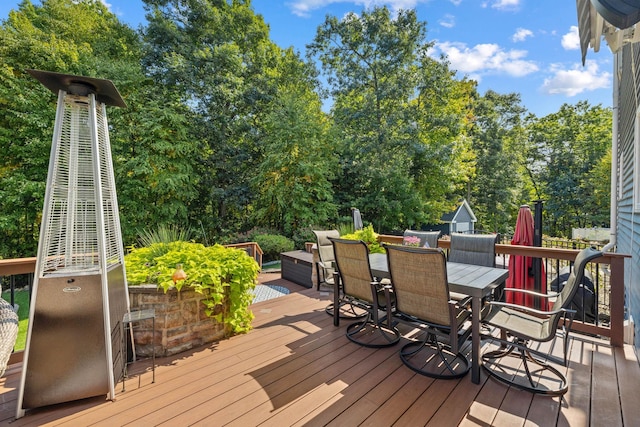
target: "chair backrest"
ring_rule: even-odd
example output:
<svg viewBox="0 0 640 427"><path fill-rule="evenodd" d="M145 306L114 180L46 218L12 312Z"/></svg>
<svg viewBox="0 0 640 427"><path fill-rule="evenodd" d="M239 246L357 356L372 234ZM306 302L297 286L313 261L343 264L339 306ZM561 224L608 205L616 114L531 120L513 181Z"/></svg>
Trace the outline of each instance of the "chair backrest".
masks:
<svg viewBox="0 0 640 427"><path fill-rule="evenodd" d="M441 248L420 248L405 246L389 246L387 248L388 265L396 301L396 310L422 320L441 325L450 325L451 321L448 301L450 300L445 255Z"/></svg>
<svg viewBox="0 0 640 427"><path fill-rule="evenodd" d="M602 255L602 252L591 246L580 251L576 257L572 271L560 293L552 307L552 311L561 308L569 308L578 289L583 280L585 272L585 268L588 262ZM561 315L556 315L557 319L553 319L556 325Z"/></svg>
<svg viewBox="0 0 640 427"><path fill-rule="evenodd" d="M484 266L491 267L495 267L495 245L497 236L492 234L486 235L452 233L451 238L448 260L454 262Z"/></svg>
<svg viewBox="0 0 640 427"><path fill-rule="evenodd" d="M331 239L333 244L337 267L339 272L344 294L370 303L374 302L371 289L371 283L374 279L371 272L369 260L369 251L366 243L358 240L336 239Z"/></svg>
<svg viewBox="0 0 640 427"><path fill-rule="evenodd" d="M419 238L419 247L427 247L434 248L438 246L438 240L441 234L441 231L432 231L428 232L411 230L408 229L404 231L403 237L405 238L411 236ZM426 243L429 246L425 246Z"/></svg>
<svg viewBox="0 0 640 427"><path fill-rule="evenodd" d="M336 230L315 230L312 232L316 235L318 255L320 260L327 268L330 267L332 262L335 261L335 257L332 243L330 238L340 238L340 233Z"/></svg>

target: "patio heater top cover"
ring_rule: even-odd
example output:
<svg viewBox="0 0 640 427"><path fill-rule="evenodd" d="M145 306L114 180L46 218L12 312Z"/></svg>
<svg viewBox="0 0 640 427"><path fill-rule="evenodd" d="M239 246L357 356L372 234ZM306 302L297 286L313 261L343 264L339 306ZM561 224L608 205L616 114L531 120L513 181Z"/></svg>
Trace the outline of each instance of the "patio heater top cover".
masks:
<svg viewBox="0 0 640 427"><path fill-rule="evenodd" d="M55 72L28 69L27 72L42 83L46 87L57 95L58 91L62 90L71 94L81 96L86 96L90 93L95 93L97 101L104 104L126 108L126 104L119 93L112 81L108 80L75 75L57 73Z"/></svg>

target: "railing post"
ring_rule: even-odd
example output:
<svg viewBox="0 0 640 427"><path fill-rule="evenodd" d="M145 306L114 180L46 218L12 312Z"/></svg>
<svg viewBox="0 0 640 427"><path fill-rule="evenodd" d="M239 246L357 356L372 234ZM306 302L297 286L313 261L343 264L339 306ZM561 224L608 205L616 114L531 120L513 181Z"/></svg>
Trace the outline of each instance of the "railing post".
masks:
<svg viewBox="0 0 640 427"><path fill-rule="evenodd" d="M610 269L611 273L610 282L611 291L610 308L610 325L611 331L610 342L613 347L622 347L624 343L624 297L625 293L624 278L624 258L620 258L612 257L610 263Z"/></svg>

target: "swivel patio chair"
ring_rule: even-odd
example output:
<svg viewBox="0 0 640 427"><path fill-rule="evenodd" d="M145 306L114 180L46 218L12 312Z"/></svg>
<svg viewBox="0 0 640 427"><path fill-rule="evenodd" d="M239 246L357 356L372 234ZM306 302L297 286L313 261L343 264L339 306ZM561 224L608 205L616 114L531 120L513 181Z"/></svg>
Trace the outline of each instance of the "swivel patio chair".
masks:
<svg viewBox="0 0 640 427"><path fill-rule="evenodd" d="M335 257L333 245L331 239L340 237L338 230L328 230L318 231L314 230L313 232L316 236L319 261L316 265L317 271L317 289L319 292L321 283L332 286L334 292L341 292L340 286L335 286L334 275L336 270L335 265ZM341 299L338 312L340 318L347 319L356 319L366 317L366 312ZM327 306L325 310L330 316L334 316L334 302Z"/></svg>
<svg viewBox="0 0 640 427"><path fill-rule="evenodd" d="M328 238L339 238L340 234L338 230L313 230L316 239L319 261L316 265L317 279L317 289L319 292L321 283L332 286L334 285L333 276L335 269L334 265L335 257L332 243Z"/></svg>
<svg viewBox="0 0 640 427"><path fill-rule="evenodd" d="M337 267L337 271L334 275L337 290L341 286L343 291L338 304L351 306L365 312L364 318L349 325L346 332L347 338L357 344L372 348L386 347L396 344L400 338L400 333L393 327L389 313L392 309L393 301L389 298L385 298L384 286L374 279L371 272L369 258L369 251L367 245L361 241L341 239L331 239L334 246ZM338 326L340 317L334 309L334 324ZM381 311L386 312L381 317Z"/></svg>
<svg viewBox="0 0 640 427"><path fill-rule="evenodd" d="M491 235L468 234L453 233L451 236L448 258L449 262L454 262L492 267L495 267L495 251L496 235L490 234Z"/></svg>
<svg viewBox="0 0 640 427"><path fill-rule="evenodd" d="M405 344L400 351L401 360L408 367L419 374L440 379L451 379L463 377L470 370L470 363L466 356L460 352L460 348L471 333L470 313L466 308L450 298L447 276L446 257L441 248L420 248L405 246L391 246L386 246L388 259L388 264L395 301L395 309L393 313L393 319L410 325L423 331L422 339Z"/></svg>
<svg viewBox="0 0 640 427"><path fill-rule="evenodd" d="M502 339L491 337L501 344L500 348L485 352L482 356L484 369L494 378L502 382L530 392L556 396L564 394L568 388L567 380L560 371L548 363L548 356L531 349L529 342L546 342L555 339L560 321L563 320L561 329L563 340L564 366L567 362L568 339L575 311L569 308L583 278L586 264L593 259L600 257L603 253L593 248L588 248L581 251L576 257L573 270L560 293L543 294L523 289L505 288L505 292L520 292L534 295L543 298L556 298L550 310L543 311L519 305L501 302L489 302L490 312L482 319L486 324L500 329ZM515 357L517 363L507 363L507 356ZM531 371L530 362L538 367Z"/></svg>
<svg viewBox="0 0 640 427"><path fill-rule="evenodd" d="M404 231L403 238L405 239L408 237L418 237L419 241L417 246L422 247L427 247L434 248L438 246L438 240L441 235L441 231L428 231L430 232L410 230L408 229ZM403 244L406 244L405 240L403 240Z"/></svg>
<svg viewBox="0 0 640 427"><path fill-rule="evenodd" d="M491 267L495 267L495 247L497 236L492 234L487 234L483 235L477 234L470 234L452 233L450 241L450 247L448 255L448 261L453 262ZM492 299L501 299L503 284L494 290ZM454 292L451 297L457 300L464 300L468 296Z"/></svg>

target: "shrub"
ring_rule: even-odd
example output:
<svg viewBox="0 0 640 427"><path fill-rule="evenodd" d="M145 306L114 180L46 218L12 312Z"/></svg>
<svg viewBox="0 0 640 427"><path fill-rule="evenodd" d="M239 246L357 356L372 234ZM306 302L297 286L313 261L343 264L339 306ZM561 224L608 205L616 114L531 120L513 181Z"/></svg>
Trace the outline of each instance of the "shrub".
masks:
<svg viewBox="0 0 640 427"><path fill-rule="evenodd" d="M179 292L183 286L191 286L197 292L206 296L209 289L208 297L204 300L207 315L226 325L234 333L250 331L253 314L248 308L254 296L252 291L255 287L259 270L258 264L243 250L216 245L208 247L198 243L177 241L168 243L154 243L147 247L134 249L124 257L128 283L132 286L147 283L155 284L167 291L170 287L175 287ZM174 281L172 276L180 263L187 276L186 279ZM221 313L215 310L217 306L225 307Z"/></svg>
<svg viewBox="0 0 640 427"><path fill-rule="evenodd" d="M305 249L305 244L308 242L315 242L316 238L311 227L306 227L304 228L297 229L294 233L292 237L296 249ZM323 229L319 227L315 229Z"/></svg>
<svg viewBox="0 0 640 427"><path fill-rule="evenodd" d="M253 235L253 240L257 242L263 251L263 260L266 262L280 259L280 253L294 250L294 241L285 237L286 236L271 234Z"/></svg>
<svg viewBox="0 0 640 427"><path fill-rule="evenodd" d="M378 234L374 232L372 225L369 225L361 230L354 231L354 233L341 236L342 238L347 239L356 240L360 240L364 241L367 245L369 249L370 253L385 253L384 249L377 240Z"/></svg>

